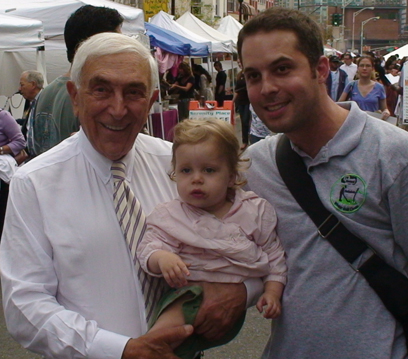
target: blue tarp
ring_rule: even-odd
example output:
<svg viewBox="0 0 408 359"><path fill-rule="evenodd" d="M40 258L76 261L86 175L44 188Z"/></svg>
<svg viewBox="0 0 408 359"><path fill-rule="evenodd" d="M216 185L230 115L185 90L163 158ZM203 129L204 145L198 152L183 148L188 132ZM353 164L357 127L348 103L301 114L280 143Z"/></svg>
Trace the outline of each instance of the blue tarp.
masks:
<svg viewBox="0 0 408 359"><path fill-rule="evenodd" d="M209 52L208 45L203 43L197 43L171 31L152 24L145 22L145 27L150 40L151 45L156 47L160 47L161 49L174 54L186 56L195 56L204 57L208 56Z"/></svg>

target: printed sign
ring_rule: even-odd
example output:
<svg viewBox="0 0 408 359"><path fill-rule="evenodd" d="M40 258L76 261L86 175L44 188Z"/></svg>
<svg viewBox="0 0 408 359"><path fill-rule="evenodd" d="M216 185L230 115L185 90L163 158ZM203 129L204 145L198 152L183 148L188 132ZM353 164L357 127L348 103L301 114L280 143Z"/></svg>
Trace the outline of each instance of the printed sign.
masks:
<svg viewBox="0 0 408 359"><path fill-rule="evenodd" d="M189 113L189 118L192 119L205 119L214 118L225 121L231 123L231 111L229 110L190 110Z"/></svg>
<svg viewBox="0 0 408 359"><path fill-rule="evenodd" d="M147 21L152 17L161 11L168 12L168 3L167 1L159 0L144 0L143 5L143 6L145 21Z"/></svg>

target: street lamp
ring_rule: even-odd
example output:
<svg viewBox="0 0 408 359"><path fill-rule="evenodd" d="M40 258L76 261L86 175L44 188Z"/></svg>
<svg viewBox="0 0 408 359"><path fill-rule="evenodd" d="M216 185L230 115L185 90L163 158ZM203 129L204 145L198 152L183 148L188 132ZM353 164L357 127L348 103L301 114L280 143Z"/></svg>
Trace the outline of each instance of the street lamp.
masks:
<svg viewBox="0 0 408 359"><path fill-rule="evenodd" d="M346 47L344 42L345 42L344 36L345 34L345 8L353 2L355 0L342 0L342 13L341 28L341 32L340 37L342 42L342 46L344 47L344 50Z"/></svg>
<svg viewBox="0 0 408 359"><path fill-rule="evenodd" d="M368 9L370 10L374 10L374 7L367 7L363 8L358 11L353 13L352 33L352 47L351 51L354 51L354 40L355 24L355 20L356 16L360 14L363 11Z"/></svg>
<svg viewBox="0 0 408 359"><path fill-rule="evenodd" d="M377 20L381 18L377 16L378 17L372 17L364 21L362 21L361 25L360 42L360 54L362 54L363 50L363 33L364 25L370 21L373 20Z"/></svg>

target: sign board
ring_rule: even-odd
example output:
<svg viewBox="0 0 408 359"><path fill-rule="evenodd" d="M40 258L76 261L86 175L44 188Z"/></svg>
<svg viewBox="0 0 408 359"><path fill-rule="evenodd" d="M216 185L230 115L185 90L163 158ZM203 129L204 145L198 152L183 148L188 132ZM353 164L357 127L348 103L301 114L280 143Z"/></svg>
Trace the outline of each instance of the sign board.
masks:
<svg viewBox="0 0 408 359"><path fill-rule="evenodd" d="M231 111L229 110L190 110L189 114L189 118L192 119L203 119L214 118L225 121L231 123Z"/></svg>
<svg viewBox="0 0 408 359"><path fill-rule="evenodd" d="M163 0L144 0L143 5L144 15L145 17L145 21L149 21L149 19L161 11L168 12L168 2Z"/></svg>
<svg viewBox="0 0 408 359"><path fill-rule="evenodd" d="M200 106L198 101L190 101L189 110L189 118L192 119L198 119L196 120L213 118L225 121L234 125L233 114L233 101L224 101L224 107L216 107L216 101L207 101L205 106L201 107Z"/></svg>

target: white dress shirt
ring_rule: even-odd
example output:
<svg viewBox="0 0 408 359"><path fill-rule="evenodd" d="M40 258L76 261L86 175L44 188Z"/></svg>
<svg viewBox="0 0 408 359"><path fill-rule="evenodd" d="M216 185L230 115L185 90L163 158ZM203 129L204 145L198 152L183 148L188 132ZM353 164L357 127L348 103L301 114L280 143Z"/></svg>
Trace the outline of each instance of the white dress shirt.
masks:
<svg viewBox="0 0 408 359"><path fill-rule="evenodd" d="M340 69L344 70L347 74L348 76L348 80L349 82L353 81L357 71L358 67L356 64L352 62L350 65L344 64L340 66Z"/></svg>
<svg viewBox="0 0 408 359"><path fill-rule="evenodd" d="M24 346L49 358L70 358L120 359L129 337L138 337L146 332L143 298L127 245L116 217L113 202L113 183L110 170L112 162L95 151L82 131L20 168L16 173L11 184L7 216L0 248L0 265L2 276L3 301L7 326L12 336ZM175 184L166 176L169 169L171 144L149 136L139 135L135 147L124 159L127 165L127 179L147 214L159 203L170 200L176 196Z"/></svg>
<svg viewBox="0 0 408 359"><path fill-rule="evenodd" d="M142 295L130 254L115 213L113 202L113 181L110 170L112 162L94 150L83 131L79 132L22 167L16 172L11 183L8 206L2 240L0 244L0 266L3 295L3 303L7 327L12 336L25 347L50 358L120 359L127 341L144 334L147 329ZM124 158L127 168L126 180L148 215L157 204L171 200L176 197L176 185L168 178L171 156L171 143L152 137L139 134L134 147ZM248 303L252 303L262 290L262 282L258 280L245 281L248 293Z"/></svg>

